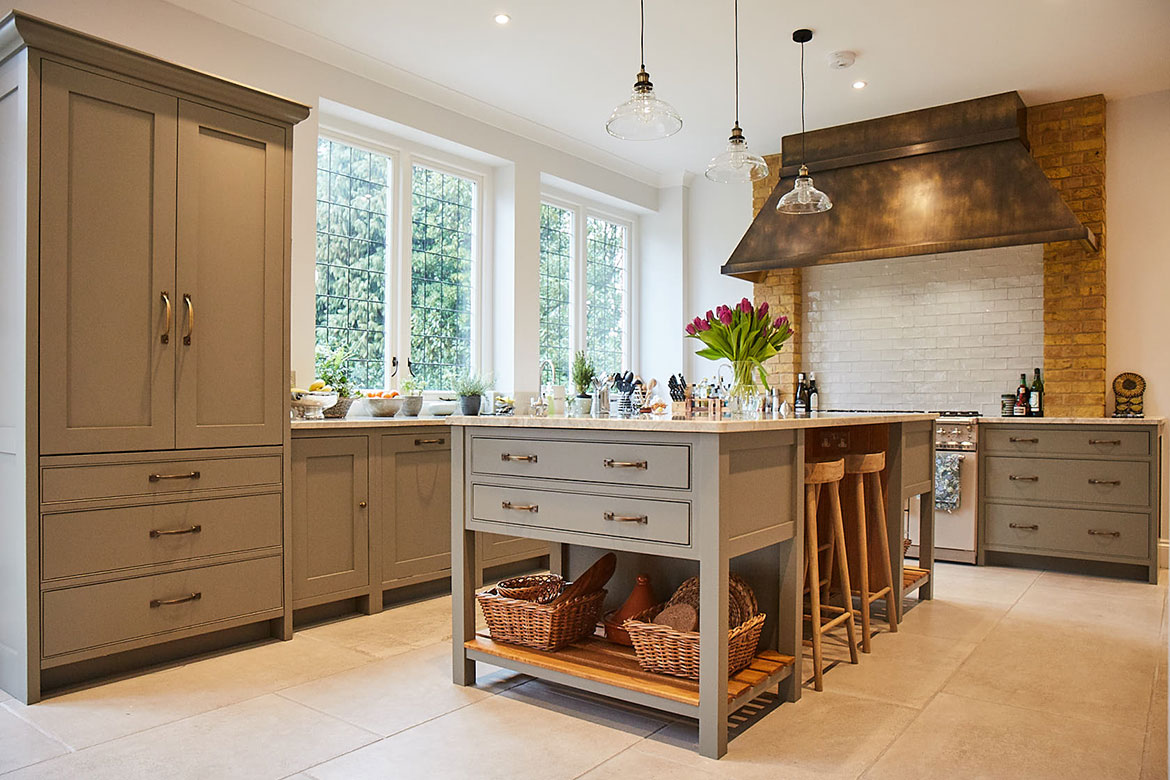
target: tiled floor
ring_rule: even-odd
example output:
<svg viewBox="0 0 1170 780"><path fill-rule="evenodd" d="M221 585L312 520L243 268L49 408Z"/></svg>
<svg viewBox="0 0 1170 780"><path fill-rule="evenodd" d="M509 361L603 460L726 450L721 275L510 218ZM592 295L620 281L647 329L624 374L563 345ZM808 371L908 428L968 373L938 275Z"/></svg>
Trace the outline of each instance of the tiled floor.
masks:
<svg viewBox="0 0 1170 780"><path fill-rule="evenodd" d="M267 644L24 706L0 691L0 774L15 778L417 778L669 778L984 778L1167 778L1167 587L1029 571L940 565L936 576L936 599L911 609L897 634L879 633L860 665L837 664L827 673L825 693L806 690L801 702L777 707L732 740L727 757L717 762L696 756L694 724L657 713L577 695L526 677L482 666L476 689L450 685L450 598L439 598L301 631L292 642ZM832 647L832 656L848 658L842 647Z"/></svg>

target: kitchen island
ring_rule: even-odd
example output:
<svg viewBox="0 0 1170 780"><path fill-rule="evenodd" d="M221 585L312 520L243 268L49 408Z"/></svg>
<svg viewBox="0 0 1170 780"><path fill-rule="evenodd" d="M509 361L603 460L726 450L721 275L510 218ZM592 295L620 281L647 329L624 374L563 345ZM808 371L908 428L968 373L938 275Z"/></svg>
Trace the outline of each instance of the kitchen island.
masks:
<svg viewBox="0 0 1170 780"><path fill-rule="evenodd" d="M452 417L452 525L453 679L459 685L475 684L475 662L483 661L568 686L698 719L700 753L717 758L726 753L728 715L772 688L787 702L799 699L802 644L805 459L839 457L847 452L886 451L886 517L892 570L898 598L917 588L919 598L930 598L933 501L922 501L920 566L912 570L902 567L903 507L909 498L933 494L933 414L897 414L738 421L516 417ZM475 631L476 532L484 532L560 543L557 567L571 580L608 549L618 553L617 573L611 581L605 609L613 609L623 601L636 573L649 573L663 598L688 576L699 575L700 674L697 682L644 672L630 649L587 638L553 654L495 642ZM767 619L755 662L728 679L728 597L731 572L749 582Z"/></svg>

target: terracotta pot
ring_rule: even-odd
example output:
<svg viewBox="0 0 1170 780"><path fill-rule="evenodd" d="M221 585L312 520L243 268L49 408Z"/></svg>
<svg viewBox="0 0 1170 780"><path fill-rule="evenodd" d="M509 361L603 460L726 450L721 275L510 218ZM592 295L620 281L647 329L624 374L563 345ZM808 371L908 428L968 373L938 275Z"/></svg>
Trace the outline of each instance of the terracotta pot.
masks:
<svg viewBox="0 0 1170 780"><path fill-rule="evenodd" d="M635 585L628 597L619 609L604 618L606 640L614 643L632 646L632 642L627 631L622 627L622 623L627 619L635 616L649 609L658 603L651 588L649 577L645 575L638 575Z"/></svg>

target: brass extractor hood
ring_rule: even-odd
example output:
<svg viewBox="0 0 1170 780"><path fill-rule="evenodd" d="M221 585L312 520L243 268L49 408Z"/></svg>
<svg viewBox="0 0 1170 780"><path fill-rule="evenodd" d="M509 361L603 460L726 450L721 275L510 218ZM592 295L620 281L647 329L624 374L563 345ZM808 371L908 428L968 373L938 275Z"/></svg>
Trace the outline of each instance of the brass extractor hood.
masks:
<svg viewBox="0 0 1170 780"><path fill-rule="evenodd" d="M834 204L830 211L811 215L778 214L775 203L791 188L799 166L800 136L783 137L781 180L722 269L722 273L755 281L767 270L1005 246L1083 239L1096 249L1097 237L1078 221L1030 154L1026 130L1026 109L1017 92L1006 93L807 133L807 164L817 188L829 194Z"/></svg>

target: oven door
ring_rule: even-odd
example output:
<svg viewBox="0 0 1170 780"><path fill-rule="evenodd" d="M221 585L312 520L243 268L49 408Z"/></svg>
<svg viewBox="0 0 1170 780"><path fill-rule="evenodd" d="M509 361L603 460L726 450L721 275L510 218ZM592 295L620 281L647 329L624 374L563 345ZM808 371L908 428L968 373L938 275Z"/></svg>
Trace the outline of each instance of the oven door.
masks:
<svg viewBox="0 0 1170 780"><path fill-rule="evenodd" d="M959 507L953 510L935 509L935 540L934 559L966 563L976 563L976 552L978 495L977 456L974 451L958 453L962 458L959 467ZM912 544L908 553L909 557L918 557L919 501L912 499L908 503L908 529ZM939 451L936 457L954 453Z"/></svg>

